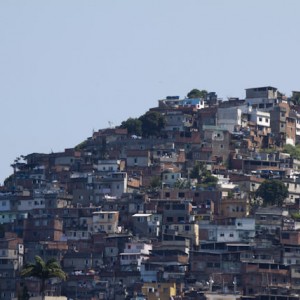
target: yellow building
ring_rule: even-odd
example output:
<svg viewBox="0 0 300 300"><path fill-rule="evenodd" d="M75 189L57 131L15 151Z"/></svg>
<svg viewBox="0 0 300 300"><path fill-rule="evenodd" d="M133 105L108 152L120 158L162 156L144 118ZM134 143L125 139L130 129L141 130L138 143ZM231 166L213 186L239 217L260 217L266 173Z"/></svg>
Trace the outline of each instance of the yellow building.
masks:
<svg viewBox="0 0 300 300"><path fill-rule="evenodd" d="M144 283L142 290L143 294L147 297L148 300L159 300L157 299L164 300L169 300L171 296L176 296L176 283Z"/></svg>

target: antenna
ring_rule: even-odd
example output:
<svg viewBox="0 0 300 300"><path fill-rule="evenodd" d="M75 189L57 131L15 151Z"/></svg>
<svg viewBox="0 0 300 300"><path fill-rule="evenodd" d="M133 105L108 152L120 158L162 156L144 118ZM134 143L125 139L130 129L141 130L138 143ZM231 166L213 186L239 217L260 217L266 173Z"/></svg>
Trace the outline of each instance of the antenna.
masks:
<svg viewBox="0 0 300 300"><path fill-rule="evenodd" d="M108 121L109 127L112 128L113 122L112 121Z"/></svg>

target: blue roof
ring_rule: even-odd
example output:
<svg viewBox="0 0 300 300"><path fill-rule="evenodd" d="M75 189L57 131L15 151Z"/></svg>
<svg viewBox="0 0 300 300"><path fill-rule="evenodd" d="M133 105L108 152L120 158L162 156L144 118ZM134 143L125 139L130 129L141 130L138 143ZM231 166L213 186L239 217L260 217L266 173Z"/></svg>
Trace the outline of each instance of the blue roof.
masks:
<svg viewBox="0 0 300 300"><path fill-rule="evenodd" d="M200 100L201 102L201 98L190 98L182 100L182 104L196 105L199 104Z"/></svg>

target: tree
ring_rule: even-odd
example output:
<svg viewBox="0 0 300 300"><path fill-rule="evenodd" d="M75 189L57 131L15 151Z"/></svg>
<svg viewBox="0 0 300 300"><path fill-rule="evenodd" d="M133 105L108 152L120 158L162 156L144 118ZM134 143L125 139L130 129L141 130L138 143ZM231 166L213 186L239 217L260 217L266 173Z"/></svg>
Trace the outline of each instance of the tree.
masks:
<svg viewBox="0 0 300 300"><path fill-rule="evenodd" d="M149 111L145 114L143 115L138 119L141 121L142 125L142 135L146 137L153 136L159 136L161 135L161 131L164 127L166 122L164 117L161 113L153 111Z"/></svg>
<svg viewBox="0 0 300 300"><path fill-rule="evenodd" d="M218 178L210 174L206 175L204 178L203 176L202 183L203 184L204 184L208 186L216 186L218 182Z"/></svg>
<svg viewBox="0 0 300 300"><path fill-rule="evenodd" d="M80 143L73 148L76 150L83 150L86 146L88 143L88 142L89 141L85 140L84 141Z"/></svg>
<svg viewBox="0 0 300 300"><path fill-rule="evenodd" d="M142 121L137 118L128 118L127 120L122 122L120 126L120 128L123 128L128 130L128 134L133 135L141 136L142 134Z"/></svg>
<svg viewBox="0 0 300 300"><path fill-rule="evenodd" d="M289 144L286 144L283 149L283 152L290 154L290 156L296 159L300 159L300 146L298 145L294 146Z"/></svg>
<svg viewBox="0 0 300 300"><path fill-rule="evenodd" d="M207 170L207 169L206 165L202 162L197 162L194 166L189 175L191 179L197 179L198 184L203 187L214 187L216 186L218 182L218 178L216 176L212 175L211 171Z"/></svg>
<svg viewBox="0 0 300 300"><path fill-rule="evenodd" d="M205 98L208 93L206 90L204 90L192 89L187 95L188 98Z"/></svg>
<svg viewBox="0 0 300 300"><path fill-rule="evenodd" d="M211 174L210 171L208 171L206 166L205 163L201 162L196 162L196 163L190 173L190 178L194 179L198 179L196 180L200 181L202 177L205 177Z"/></svg>
<svg viewBox="0 0 300 300"><path fill-rule="evenodd" d="M151 188L154 189L160 188L162 186L162 182L160 177L159 176L155 176L151 178L150 185Z"/></svg>
<svg viewBox="0 0 300 300"><path fill-rule="evenodd" d="M28 277L34 277L40 279L41 282L40 291L41 296L44 298L46 280L50 279L51 278L59 278L63 280L66 280L67 275L66 274L61 268L59 264L55 259L51 259L46 262L39 256L35 256L35 263L29 263L24 266L20 273L21 277L25 278Z"/></svg>
<svg viewBox="0 0 300 300"><path fill-rule="evenodd" d="M288 190L286 186L285 186L283 182L276 180L265 180L260 186L255 193L256 197L261 197L263 200L263 204L264 206L273 205L282 206L283 203L285 199L288 195Z"/></svg>
<svg viewBox="0 0 300 300"><path fill-rule="evenodd" d="M200 180L201 175L201 171L200 166L197 162L197 164L195 164L189 175L191 179L195 179Z"/></svg>

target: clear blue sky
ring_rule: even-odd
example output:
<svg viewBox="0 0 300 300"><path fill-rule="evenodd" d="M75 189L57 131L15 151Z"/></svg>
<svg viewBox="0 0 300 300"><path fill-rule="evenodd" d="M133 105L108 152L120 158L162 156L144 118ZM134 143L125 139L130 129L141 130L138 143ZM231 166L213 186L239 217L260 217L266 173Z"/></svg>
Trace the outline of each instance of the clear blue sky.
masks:
<svg viewBox="0 0 300 300"><path fill-rule="evenodd" d="M272 85L288 95L294 90L300 90L299 72L300 68L300 0L252 0L144 0L46 1L25 1L1 0L0 5L0 100L1 106L0 129L1 136L0 159L0 183L13 172L10 165L17 156L37 152L50 153L74 146L92 134L93 130L108 127L108 122L118 125L129 117L138 117L157 104L157 100L169 95L178 95L183 97L193 88L215 91L221 97L245 97L244 89L256 86Z"/></svg>

